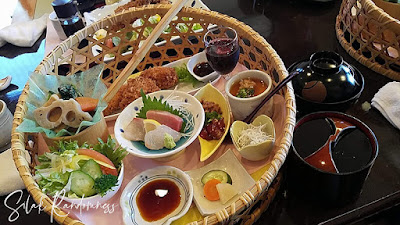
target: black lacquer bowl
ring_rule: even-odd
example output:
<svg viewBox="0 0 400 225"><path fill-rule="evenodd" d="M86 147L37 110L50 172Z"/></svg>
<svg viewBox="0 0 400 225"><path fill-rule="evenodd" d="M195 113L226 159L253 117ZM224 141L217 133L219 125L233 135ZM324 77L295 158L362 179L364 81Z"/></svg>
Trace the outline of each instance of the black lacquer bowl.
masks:
<svg viewBox="0 0 400 225"><path fill-rule="evenodd" d="M292 81L293 86L296 97L296 103L298 111L305 113L320 111L344 111L357 101L364 88L364 78L358 69L345 62L341 56L334 52L322 51L312 54L309 60L302 60L291 65L288 70L290 73L298 70L299 74Z"/></svg>
<svg viewBox="0 0 400 225"><path fill-rule="evenodd" d="M338 112L318 112L309 114L300 119L297 123L294 130L292 147L288 156L288 188L289 192L317 203L327 206L340 206L348 203L356 199L360 195L364 183L378 154L378 142L372 130L359 120L351 116ZM325 150L324 148L329 149L329 153L328 158L321 157L317 164L309 159ZM329 163L329 156L336 168L333 172L323 166Z"/></svg>

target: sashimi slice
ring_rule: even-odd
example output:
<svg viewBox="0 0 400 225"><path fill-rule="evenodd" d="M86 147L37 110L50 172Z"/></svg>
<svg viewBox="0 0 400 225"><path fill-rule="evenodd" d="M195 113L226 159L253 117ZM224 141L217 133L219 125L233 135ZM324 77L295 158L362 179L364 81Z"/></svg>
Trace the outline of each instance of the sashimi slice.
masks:
<svg viewBox="0 0 400 225"><path fill-rule="evenodd" d="M163 124L179 132L181 130L183 122L183 119L180 117L171 113L166 111L154 110L148 110L146 114L147 119L152 119L157 121L161 124Z"/></svg>
<svg viewBox="0 0 400 225"><path fill-rule="evenodd" d="M144 142L146 147L151 150L158 150L163 148L164 146L164 137L166 133L167 133L172 136L175 142L179 141L181 137L181 133L180 133L165 125L159 125L155 130L149 131L149 132L145 134Z"/></svg>
<svg viewBox="0 0 400 225"><path fill-rule="evenodd" d="M125 138L132 141L143 141L145 136L145 131L144 126L143 119L139 118L133 118L133 119L124 129L124 131L122 135Z"/></svg>

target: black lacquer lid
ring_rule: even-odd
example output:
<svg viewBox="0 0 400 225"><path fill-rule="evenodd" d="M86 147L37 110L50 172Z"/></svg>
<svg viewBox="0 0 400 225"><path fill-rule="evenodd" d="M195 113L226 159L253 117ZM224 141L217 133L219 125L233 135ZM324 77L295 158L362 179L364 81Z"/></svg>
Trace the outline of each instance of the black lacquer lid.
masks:
<svg viewBox="0 0 400 225"><path fill-rule="evenodd" d="M359 93L363 88L363 77L358 71L349 64L345 62L341 56L335 52L321 51L322 52L317 52L312 55L309 60L300 61L294 64L289 69L289 73L296 70L301 73L293 79L292 83L296 95L311 102L322 103L331 103L344 101L351 98Z"/></svg>

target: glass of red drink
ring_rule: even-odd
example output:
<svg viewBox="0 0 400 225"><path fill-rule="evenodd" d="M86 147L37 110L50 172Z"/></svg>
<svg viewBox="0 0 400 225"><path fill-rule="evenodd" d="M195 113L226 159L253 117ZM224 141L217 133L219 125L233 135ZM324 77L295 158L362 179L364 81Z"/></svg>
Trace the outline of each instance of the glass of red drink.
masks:
<svg viewBox="0 0 400 225"><path fill-rule="evenodd" d="M208 62L213 69L217 72L222 75L226 75L232 72L236 66L238 61L240 52L239 47L237 34L235 30L229 27L217 27L211 29L206 33L204 37L205 49ZM224 78L227 79L227 77Z"/></svg>

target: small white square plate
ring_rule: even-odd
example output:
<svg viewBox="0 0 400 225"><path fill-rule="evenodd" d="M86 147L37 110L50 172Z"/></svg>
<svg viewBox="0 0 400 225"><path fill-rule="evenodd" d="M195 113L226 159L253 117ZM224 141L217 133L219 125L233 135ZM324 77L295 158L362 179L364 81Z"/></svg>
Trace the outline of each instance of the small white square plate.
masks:
<svg viewBox="0 0 400 225"><path fill-rule="evenodd" d="M215 161L201 168L195 170L187 171L185 172L191 177L193 185L194 195L194 200L197 207L200 212L203 216L206 215L215 213L219 211L228 206L238 199L243 193L252 187L256 183L246 170L241 164L232 151L230 149ZM201 179L203 175L212 170L222 170L226 172L231 176L233 186L239 193L231 199L225 204L223 204L219 201L210 201L205 198L203 192L203 185Z"/></svg>

